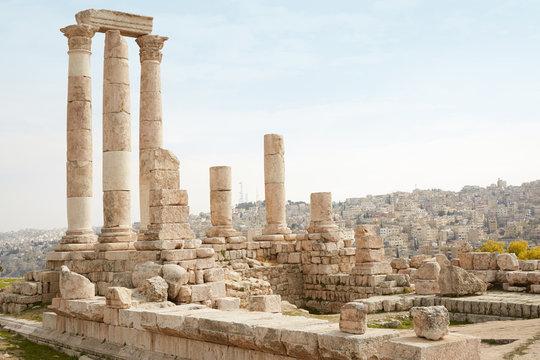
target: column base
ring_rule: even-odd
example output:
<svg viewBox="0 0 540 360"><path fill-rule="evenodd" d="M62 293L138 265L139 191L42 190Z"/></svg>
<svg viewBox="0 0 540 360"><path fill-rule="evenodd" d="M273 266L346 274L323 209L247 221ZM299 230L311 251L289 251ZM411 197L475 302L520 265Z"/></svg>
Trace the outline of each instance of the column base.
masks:
<svg viewBox="0 0 540 360"><path fill-rule="evenodd" d="M267 224L263 230L261 235L276 235L280 234L281 235L290 234L293 232L285 225L287 224Z"/></svg>
<svg viewBox="0 0 540 360"><path fill-rule="evenodd" d="M135 250L133 244L137 239L137 234L132 231L131 228L102 228L101 233L98 238L98 242L95 246L96 251L129 250Z"/></svg>
<svg viewBox="0 0 540 360"><path fill-rule="evenodd" d="M61 252L82 251L94 251L97 244L97 242L92 242L90 243L70 243L58 244L53 246L53 251L56 252Z"/></svg>
<svg viewBox="0 0 540 360"><path fill-rule="evenodd" d="M216 226L213 226L206 231L206 237L210 238L217 237L234 237L241 236L241 233L235 230L232 226L233 225L220 225Z"/></svg>
<svg viewBox="0 0 540 360"><path fill-rule="evenodd" d="M70 251L77 251L94 250L94 247L97 242L97 236L90 230L85 231L67 231L65 235L61 239L58 245L53 246L53 251L59 252Z"/></svg>

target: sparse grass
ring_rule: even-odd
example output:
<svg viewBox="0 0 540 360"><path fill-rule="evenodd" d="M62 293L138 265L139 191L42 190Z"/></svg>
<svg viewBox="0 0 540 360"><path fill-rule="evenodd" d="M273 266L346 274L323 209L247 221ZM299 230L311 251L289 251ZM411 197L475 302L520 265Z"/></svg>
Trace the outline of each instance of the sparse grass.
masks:
<svg viewBox="0 0 540 360"><path fill-rule="evenodd" d="M12 314L7 314L7 316L10 316L16 318L36 321L41 322L42 322L42 316L43 312L48 311L48 304L39 303L28 309L23 311L23 312Z"/></svg>
<svg viewBox="0 0 540 360"><path fill-rule="evenodd" d="M512 351L504 355L503 359L508 360L515 359L513 358L517 355L523 355L527 354L526 351L529 347L529 346L535 342L540 340L540 333L538 333L532 338L527 340L526 343L517 347Z"/></svg>
<svg viewBox="0 0 540 360"><path fill-rule="evenodd" d="M0 278L0 289L2 289L12 284L13 282L22 281L25 279L23 278Z"/></svg>
<svg viewBox="0 0 540 360"><path fill-rule="evenodd" d="M464 325L472 324L471 322L465 321L455 321L451 320L449 326Z"/></svg>
<svg viewBox="0 0 540 360"><path fill-rule="evenodd" d="M413 327L413 322L412 317L408 316L404 316L392 317L390 316L383 320L378 320L367 325L370 328L382 328L405 329L412 329ZM395 327L393 326L389 326L390 324L393 320L397 320L401 323L399 325Z"/></svg>
<svg viewBox="0 0 540 360"><path fill-rule="evenodd" d="M309 318L314 318L323 320L327 320L330 322L339 322L339 314L326 314L324 315L316 313L312 313L300 310L301 309L294 309L296 310L287 311L283 312L284 315L295 316L301 316Z"/></svg>
<svg viewBox="0 0 540 360"><path fill-rule="evenodd" d="M1 350L17 359L34 360L48 359L67 360L74 360L78 358L75 356L70 356L55 350L49 346L36 344L19 335L14 334L4 331L0 331L0 341L4 343L5 347Z"/></svg>

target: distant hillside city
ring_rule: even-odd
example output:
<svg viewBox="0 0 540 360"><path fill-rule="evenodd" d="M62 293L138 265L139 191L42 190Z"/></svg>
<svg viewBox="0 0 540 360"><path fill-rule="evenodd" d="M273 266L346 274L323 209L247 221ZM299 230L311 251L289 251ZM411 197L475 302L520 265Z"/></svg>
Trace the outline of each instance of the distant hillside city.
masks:
<svg viewBox="0 0 540 360"><path fill-rule="evenodd" d="M540 180L524 183L520 186L507 186L506 182L500 179L496 183L484 188L479 186L465 186L460 192L444 191L439 189L425 190L415 190L411 193L403 192L347 199L343 202L333 202L334 218L345 239L354 239L354 226L362 224L375 224L384 242L387 257L409 257L413 255L444 253L450 258L455 257L460 246L467 242L476 249L487 240L502 241L506 244L519 239L527 240L530 246L540 245ZM45 267L45 256L60 239L66 229L40 230L27 229L13 232L0 233L0 266L4 267L0 277L21 277L28 271ZM260 235L265 222L265 210L263 201L237 204L233 211L233 223L238 230L242 231L249 241L256 235ZM306 230L309 224L310 208L308 203L287 201L287 223L294 233ZM207 228L211 226L209 212L190 216L190 225L198 237L202 237ZM133 229L139 228L136 222ZM94 228L97 234L100 228Z"/></svg>

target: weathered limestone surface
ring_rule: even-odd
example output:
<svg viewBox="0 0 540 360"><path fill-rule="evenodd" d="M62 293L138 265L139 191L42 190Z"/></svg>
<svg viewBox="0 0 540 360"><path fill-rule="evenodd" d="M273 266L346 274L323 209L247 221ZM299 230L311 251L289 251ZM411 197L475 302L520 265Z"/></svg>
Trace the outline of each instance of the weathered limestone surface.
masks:
<svg viewBox="0 0 540 360"><path fill-rule="evenodd" d="M415 333L419 337L423 337L430 340L438 340L444 337L448 332L448 327L450 322L448 310L443 306L433 306L431 307L413 307L410 311L410 313L413 318L413 325Z"/></svg>
<svg viewBox="0 0 540 360"><path fill-rule="evenodd" d="M133 248L132 242L136 239L131 227L131 133L128 50L126 42L118 30L107 30L105 36L103 97L103 202L104 224L98 240L101 244L95 245L97 250L125 250Z"/></svg>
<svg viewBox="0 0 540 360"><path fill-rule="evenodd" d="M67 124L67 161L66 165L67 185L67 212L68 228L66 234L61 240L60 245L55 247L55 251L64 251L68 249L64 244L77 244L82 251L92 249L97 239L92 230L92 167L93 163L92 154L92 148L91 71L90 67L91 43L97 28L90 25L72 25L60 30L68 39L69 50Z"/></svg>
<svg viewBox="0 0 540 360"><path fill-rule="evenodd" d="M355 227L356 253L356 265L352 271L355 274L361 275L384 274L392 274L392 269L390 263L384 260L384 252L382 240L377 234L376 227L373 225L363 225Z"/></svg>
<svg viewBox="0 0 540 360"><path fill-rule="evenodd" d="M383 344L379 357L382 360L435 360L442 359L469 360L480 360L480 339L475 337L452 333L437 341L433 341L426 339L415 337L400 337L391 339Z"/></svg>
<svg viewBox="0 0 540 360"><path fill-rule="evenodd" d="M519 269L519 264L516 255L512 253L502 253L504 254L499 254L497 257L497 265L500 270L507 271L515 271Z"/></svg>
<svg viewBox="0 0 540 360"><path fill-rule="evenodd" d="M284 182L285 180L284 151L283 136L275 134L266 134L264 137L264 163L265 191L265 204L267 224L263 231L263 235L284 234L290 234L291 230L287 227L286 220L286 202Z"/></svg>
<svg viewBox="0 0 540 360"><path fill-rule="evenodd" d="M123 287L109 287L106 294L106 306L117 309L123 309L130 308L132 303L131 290Z"/></svg>
<svg viewBox="0 0 540 360"><path fill-rule="evenodd" d="M95 286L90 280L83 276L73 272L69 270L66 266L62 266L60 277L60 281L59 286L62 299L70 300L77 299L87 299L95 296Z"/></svg>
<svg viewBox="0 0 540 360"><path fill-rule="evenodd" d="M361 303L357 302L349 302L342 307L340 313L340 318L339 325L340 331L348 333L359 334L365 334L367 327L367 306Z"/></svg>
<svg viewBox="0 0 540 360"><path fill-rule="evenodd" d="M438 277L439 293L444 296L458 296L471 295L477 293L484 293L487 289L487 284L482 280L473 274L459 267L449 265L442 268Z"/></svg>
<svg viewBox="0 0 540 360"><path fill-rule="evenodd" d="M259 295L257 296L251 296L249 299L249 310L252 311L266 312L275 313L281 313L281 295Z"/></svg>
<svg viewBox="0 0 540 360"><path fill-rule="evenodd" d="M78 24L86 24L94 26L98 29L99 32L105 32L109 30L119 30L123 36L138 37L142 35L150 34L152 31L152 24L153 18L148 16L144 16L127 13L116 11L100 9L101 10L89 9L77 13L75 16Z"/></svg>
<svg viewBox="0 0 540 360"><path fill-rule="evenodd" d="M140 214L141 218L140 235L143 236L150 222L150 171L144 159L148 155L142 154L147 150L163 148L162 111L161 78L160 68L162 57L161 51L165 41L169 38L156 35L145 35L137 37L136 41L140 48L139 52L141 65L140 99L139 126L139 176Z"/></svg>

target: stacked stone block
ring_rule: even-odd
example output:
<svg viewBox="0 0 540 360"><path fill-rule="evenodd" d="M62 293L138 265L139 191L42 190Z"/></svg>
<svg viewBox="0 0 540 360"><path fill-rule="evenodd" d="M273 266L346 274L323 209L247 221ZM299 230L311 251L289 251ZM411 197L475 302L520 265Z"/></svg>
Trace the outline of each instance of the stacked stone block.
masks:
<svg viewBox="0 0 540 360"><path fill-rule="evenodd" d="M137 238L131 227L131 138L130 94L128 47L126 42L119 30L108 30L105 35L103 101L103 203L104 225L98 240L100 244L96 245L96 250L126 250L133 249L133 242Z"/></svg>
<svg viewBox="0 0 540 360"><path fill-rule="evenodd" d="M85 250L92 249L97 239L92 230L92 196L93 172L92 145L91 74L90 63L92 38L98 28L90 25L72 25L60 30L68 39L69 51L67 121L67 160L66 164L67 186L67 212L68 228L66 234L61 240L59 245L55 247L55 251Z"/></svg>
<svg viewBox="0 0 540 360"><path fill-rule="evenodd" d="M163 144L162 113L161 80L160 68L162 57L161 51L165 41L169 38L156 35L144 35L138 37L136 41L140 48L139 52L141 65L140 99L139 144L139 184L140 206L140 227L139 236L140 240L144 240L144 235L150 222L150 188L149 169L145 168L144 158L148 156L144 152L162 148Z"/></svg>
<svg viewBox="0 0 540 360"><path fill-rule="evenodd" d="M8 288L0 294L0 311L7 313L18 313L34 306L34 304L43 302L46 303L50 301L59 294L59 273L54 271L32 271L25 274L25 280L15 282Z"/></svg>
<svg viewBox="0 0 540 360"><path fill-rule="evenodd" d="M169 250L189 246L194 249L194 234L189 225L189 215L188 196L186 190L180 190L179 171L179 161L173 153L164 149L155 149L144 152L144 166L149 172L150 207L149 208L150 222L144 237L135 243L135 248L141 250Z"/></svg>
<svg viewBox="0 0 540 360"><path fill-rule="evenodd" d="M363 225L355 227L356 257L355 266L353 270L353 274L362 275L389 274L392 272L392 268L388 262L384 261L384 255L383 242L381 237L377 235L376 228L374 225Z"/></svg>

